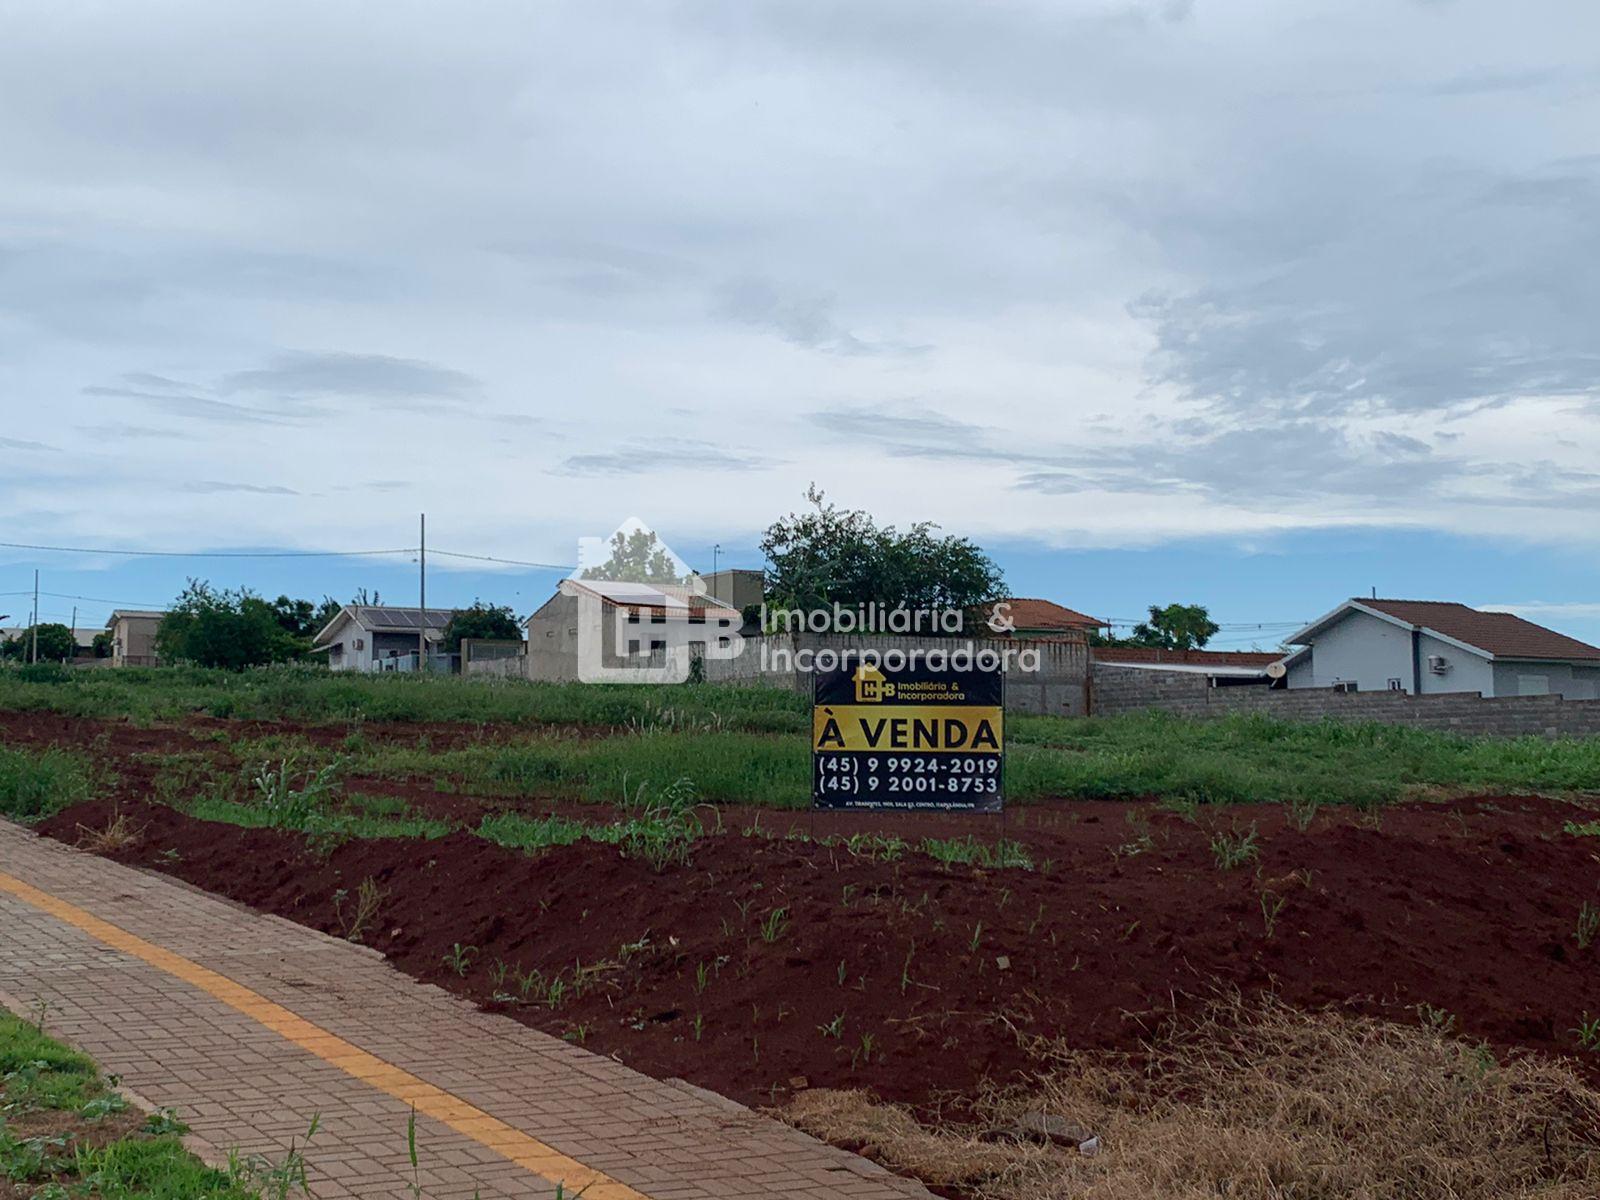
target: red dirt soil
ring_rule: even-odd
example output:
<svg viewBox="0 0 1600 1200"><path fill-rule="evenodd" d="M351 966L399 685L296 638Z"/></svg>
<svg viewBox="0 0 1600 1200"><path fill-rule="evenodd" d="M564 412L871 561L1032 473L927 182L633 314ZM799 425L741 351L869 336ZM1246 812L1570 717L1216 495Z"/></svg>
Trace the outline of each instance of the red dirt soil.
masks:
<svg viewBox="0 0 1600 1200"><path fill-rule="evenodd" d="M361 880L372 878L384 894L379 915L364 938L403 970L658 1076L679 1076L747 1102L781 1101L802 1075L809 1086L864 1087L924 1110L1034 1067L1017 1035L1046 1035L1083 1049L1130 1049L1160 1020L1227 988L1413 1021L1421 1004L1453 1014L1460 1034L1504 1046L1571 1054L1579 1015L1600 1009L1600 946L1580 951L1573 935L1581 902L1600 902L1600 846L1560 831L1580 811L1561 801L1520 796L1391 807L1375 829L1353 812L1325 810L1303 834L1272 807L1204 810L1197 825L1150 805L1060 801L1012 812L1008 828L1049 871L950 869L919 853L882 863L811 843L740 835L741 818L724 809L728 832L698 841L690 865L657 872L613 847L589 842L526 856L460 832L432 841L348 842L317 858L300 835L197 822L171 809L124 797L121 808L143 830L138 842L114 855L322 930L341 933ZM516 970L572 975L581 963L590 982L557 1005L492 999L517 993ZM1215 865L1211 835L1255 824L1261 860L1231 871ZM96 801L57 815L41 829L70 843L110 821L113 801ZM464 977L447 965L454 944L472 948ZM773 941L761 937L762 921L781 907L785 916ZM1283 901L1270 937L1262 897ZM984 838L998 832L993 818L964 827Z"/></svg>

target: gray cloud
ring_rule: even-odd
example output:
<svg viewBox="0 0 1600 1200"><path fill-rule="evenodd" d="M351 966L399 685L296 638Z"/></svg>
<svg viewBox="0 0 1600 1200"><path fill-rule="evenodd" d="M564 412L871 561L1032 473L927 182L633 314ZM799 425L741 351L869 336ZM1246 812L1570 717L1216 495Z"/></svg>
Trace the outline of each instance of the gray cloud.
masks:
<svg viewBox="0 0 1600 1200"><path fill-rule="evenodd" d="M219 400L210 396L180 392L167 393L146 391L135 387L93 385L81 389L83 395L140 402L141 406L181 417L224 424L291 424L304 422L326 414L329 409L290 397L277 397L262 401L239 403ZM131 381L138 373L122 377Z"/></svg>
<svg viewBox="0 0 1600 1200"><path fill-rule="evenodd" d="M477 390L480 381L465 373L422 361L371 354L335 353L289 353L276 356L265 366L227 372L213 383L188 382L140 370L123 374L116 385L93 385L81 389L84 395L139 401L148 408L208 422L258 424L301 424L332 415L337 401L413 409L462 402Z"/></svg>
<svg viewBox="0 0 1600 1200"><path fill-rule="evenodd" d="M617 23L602 4L546 12L496 1L454 26L402 8L379 24L350 9L285 0L287 11L232 13L226 39L203 7L181 4L155 24L117 8L94 22L10 20L0 46L0 142L8 150L0 216L0 397L25 397L98 441L91 455L51 455L85 513L114 509L154 537L171 495L148 479L255 478L258 462L293 463L309 494L255 507L245 529L220 505L194 505L195 537L294 540L319 527L318 495L336 488L350 536L394 520L388 489L341 481L414 472L417 508L468 486L476 528L497 538L536 511L582 525L667 471L724 471L750 513L778 511L849 452L861 503L900 523L924 517L1076 538L1085 518L1049 496L1074 487L1125 494L1103 536L1141 541L1318 521L1325 509L1496 537L1523 525L1588 544L1600 400L1600 157L1600 8L1518 10L1515 23L1490 3L1221 7L1182 0L1018 1L994 7L953 0L653 6ZM34 502L41 456L8 452L17 511ZM705 522L697 497L673 496L653 518ZM1495 507L1554 505L1549 522L1506 520ZM978 512L973 494L1007 497Z"/></svg>
<svg viewBox="0 0 1600 1200"><path fill-rule="evenodd" d="M119 439L183 439L186 435L175 430L117 422L77 426L78 431L92 438Z"/></svg>
<svg viewBox="0 0 1600 1200"><path fill-rule="evenodd" d="M846 355L913 354L930 350L929 346L863 339L838 323L833 315L834 301L831 297L806 295L785 291L766 279L746 277L729 281L719 290L715 311L724 318L767 330L793 345L825 352Z"/></svg>
<svg viewBox="0 0 1600 1200"><path fill-rule="evenodd" d="M274 485L254 485L242 483L215 481L192 481L183 486L184 491L201 494L241 493L263 495L288 496L296 496L301 494L290 488Z"/></svg>
<svg viewBox="0 0 1600 1200"><path fill-rule="evenodd" d="M374 354L332 353L293 353L276 356L268 366L227 373L218 383L218 390L225 394L240 392L274 392L300 396L356 396L382 398L410 398L459 399L478 388L480 381L469 374L427 362Z"/></svg>
<svg viewBox="0 0 1600 1200"><path fill-rule="evenodd" d="M23 451L59 452L59 447L36 441L6 437L0 437L0 449Z"/></svg>
<svg viewBox="0 0 1600 1200"><path fill-rule="evenodd" d="M1189 396L1239 414L1351 413L1366 408L1445 413L1530 395L1600 395L1600 276L1580 266L1600 259L1600 178L1595 167L1571 165L1512 175L1428 166L1400 189L1376 198L1346 197L1362 221L1290 206L1290 193L1279 211L1269 199L1258 221L1296 229L1302 250L1286 259L1225 238L1207 252L1215 282L1188 293L1150 293L1131 307L1158 339L1151 373Z"/></svg>
<svg viewBox="0 0 1600 1200"><path fill-rule="evenodd" d="M562 463L561 472L574 475L640 475L662 470L692 468L715 472L729 472L762 470L779 464L782 460L755 454L741 453L712 443L675 439L654 439L631 442L612 452L570 456Z"/></svg>

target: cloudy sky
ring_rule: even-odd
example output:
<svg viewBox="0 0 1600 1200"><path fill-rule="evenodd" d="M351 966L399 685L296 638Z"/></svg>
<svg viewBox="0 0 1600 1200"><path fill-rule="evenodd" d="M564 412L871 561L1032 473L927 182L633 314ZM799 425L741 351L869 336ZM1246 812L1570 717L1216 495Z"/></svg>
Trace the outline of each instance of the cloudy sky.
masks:
<svg viewBox="0 0 1600 1200"><path fill-rule="evenodd" d="M419 510L437 547L538 562L569 563L575 541L638 513L690 559L756 566L759 531L815 481L839 501L899 522L929 519L990 545L1021 589L1111 616L1170 599L1201 600L1233 622L1310 618L1358 590L1518 605L1584 637L1600 631L1600 9L1573 3L1378 2L792 0L787 3L0 3L0 539L137 550L372 549L413 546ZM410 588L405 560L120 560L0 549L0 614L39 565L59 596L160 601L192 574L315 595L367 578ZM439 561L439 599L483 592L531 609L551 577Z"/></svg>

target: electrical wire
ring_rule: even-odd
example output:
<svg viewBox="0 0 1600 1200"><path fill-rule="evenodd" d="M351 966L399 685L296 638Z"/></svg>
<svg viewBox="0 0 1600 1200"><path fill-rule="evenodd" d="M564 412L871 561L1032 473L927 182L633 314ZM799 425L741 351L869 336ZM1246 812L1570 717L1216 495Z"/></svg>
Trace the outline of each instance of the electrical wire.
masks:
<svg viewBox="0 0 1600 1200"><path fill-rule="evenodd" d="M239 551L189 551L131 550L42 545L0 542L0 548L40 551L58 553L73 553L130 557L215 558L327 558L396 555L415 555L418 548L404 548L380 550L247 552Z"/></svg>
<svg viewBox="0 0 1600 1200"><path fill-rule="evenodd" d="M38 594L56 599L68 599L93 603L120 605L144 609L159 609L164 608L164 603L155 603L122 599L114 599L48 592L42 591Z"/></svg>
<svg viewBox="0 0 1600 1200"><path fill-rule="evenodd" d="M554 564L510 559L491 556L458 552L429 548L427 552L430 556L440 556L452 558L526 567L545 570L572 571L575 567L569 564Z"/></svg>

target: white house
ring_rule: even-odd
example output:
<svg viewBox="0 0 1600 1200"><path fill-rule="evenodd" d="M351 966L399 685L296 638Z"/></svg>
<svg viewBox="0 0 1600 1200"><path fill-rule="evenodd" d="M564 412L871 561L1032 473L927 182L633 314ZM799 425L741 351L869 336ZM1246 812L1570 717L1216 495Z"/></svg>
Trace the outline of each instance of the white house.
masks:
<svg viewBox="0 0 1600 1200"><path fill-rule="evenodd" d="M326 652L330 670L416 670L419 632L425 631L431 661L454 609L425 609L381 606L347 605L313 638L313 652Z"/></svg>
<svg viewBox="0 0 1600 1200"><path fill-rule="evenodd" d="M1342 687L1348 690L1390 690L1416 694L1476 691L1486 697L1555 694L1572 699L1600 698L1600 649L1508 613L1480 611L1459 603L1360 598L1349 600L1286 640L1300 648L1284 658L1289 688Z"/></svg>

